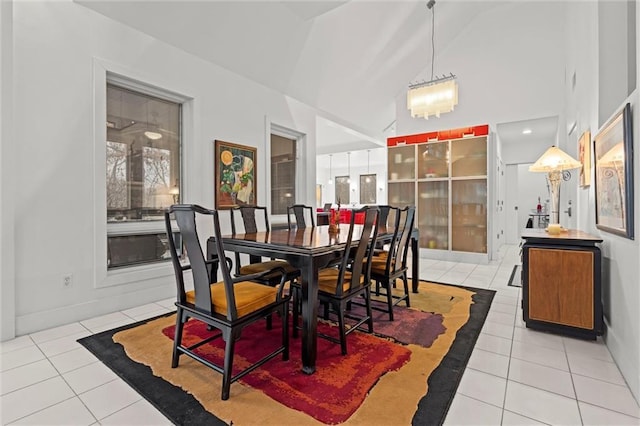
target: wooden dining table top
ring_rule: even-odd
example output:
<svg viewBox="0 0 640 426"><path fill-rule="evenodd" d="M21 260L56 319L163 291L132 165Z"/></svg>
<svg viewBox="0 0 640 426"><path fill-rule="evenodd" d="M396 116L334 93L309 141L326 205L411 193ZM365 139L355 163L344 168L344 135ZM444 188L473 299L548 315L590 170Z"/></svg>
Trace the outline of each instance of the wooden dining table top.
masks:
<svg viewBox="0 0 640 426"><path fill-rule="evenodd" d="M250 233L224 235L222 240L226 243L231 243L240 244L248 247L252 246L263 247L267 244L271 246L275 250L283 250L307 253L322 252L328 250L335 250L337 246L346 244L349 231L349 224L339 224L339 232L329 232L329 226L320 226L304 228L290 229L280 229ZM364 225L354 225L352 242L358 242Z"/></svg>

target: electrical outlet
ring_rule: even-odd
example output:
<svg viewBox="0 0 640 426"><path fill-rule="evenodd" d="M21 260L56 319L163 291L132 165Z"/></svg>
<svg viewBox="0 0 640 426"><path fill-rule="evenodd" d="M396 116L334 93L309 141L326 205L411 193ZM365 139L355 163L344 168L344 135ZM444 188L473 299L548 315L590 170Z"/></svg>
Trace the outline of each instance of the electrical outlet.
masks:
<svg viewBox="0 0 640 426"><path fill-rule="evenodd" d="M72 274L68 274L63 276L62 281L63 287L71 287L73 282L73 278Z"/></svg>

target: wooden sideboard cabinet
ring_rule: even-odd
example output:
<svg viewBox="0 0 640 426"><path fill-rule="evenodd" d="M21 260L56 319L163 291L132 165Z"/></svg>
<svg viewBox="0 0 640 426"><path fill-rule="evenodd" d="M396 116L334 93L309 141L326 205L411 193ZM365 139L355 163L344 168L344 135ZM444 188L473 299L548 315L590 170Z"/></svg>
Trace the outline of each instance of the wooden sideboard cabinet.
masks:
<svg viewBox="0 0 640 426"><path fill-rule="evenodd" d="M601 294L601 253L597 243L601 243L602 239L577 230L567 230L558 235L549 235L545 229L528 229L523 232L524 243L522 249L523 318L528 328L559 333L576 337L595 340L597 336L603 334L603 326Z"/></svg>

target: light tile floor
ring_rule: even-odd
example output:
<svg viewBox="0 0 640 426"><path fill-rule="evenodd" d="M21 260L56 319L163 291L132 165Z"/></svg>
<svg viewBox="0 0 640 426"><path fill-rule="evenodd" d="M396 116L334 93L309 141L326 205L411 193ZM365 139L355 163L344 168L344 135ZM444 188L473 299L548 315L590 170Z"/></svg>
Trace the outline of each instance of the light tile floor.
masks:
<svg viewBox="0 0 640 426"><path fill-rule="evenodd" d="M537 424L562 425L640 425L640 410L602 339L590 342L525 329L520 308L521 289L507 286L513 268L520 260L517 246L504 246L499 260L486 265L481 265L421 259L420 278L496 290L496 295L483 330L479 337L445 421L449 425L514 425ZM0 344L0 424L63 425L163 425L171 423L150 404L76 342L78 338L173 310L173 299L158 302L23 336Z"/></svg>

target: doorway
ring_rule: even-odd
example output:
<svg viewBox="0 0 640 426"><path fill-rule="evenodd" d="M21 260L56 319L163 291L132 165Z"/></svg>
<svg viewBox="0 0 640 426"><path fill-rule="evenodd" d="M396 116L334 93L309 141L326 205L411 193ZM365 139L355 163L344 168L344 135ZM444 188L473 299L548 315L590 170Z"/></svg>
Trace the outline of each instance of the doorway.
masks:
<svg viewBox="0 0 640 426"><path fill-rule="evenodd" d="M549 202L549 192L546 178L546 174L529 172L529 166L533 163L525 163L521 164L510 164L506 166L506 196L505 200L506 220L506 244L519 244L522 230L526 227L530 212L535 212L538 204L538 197L543 206Z"/></svg>

